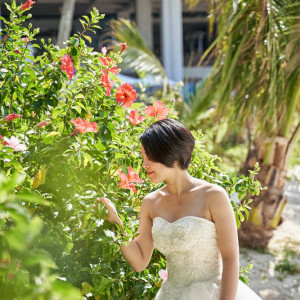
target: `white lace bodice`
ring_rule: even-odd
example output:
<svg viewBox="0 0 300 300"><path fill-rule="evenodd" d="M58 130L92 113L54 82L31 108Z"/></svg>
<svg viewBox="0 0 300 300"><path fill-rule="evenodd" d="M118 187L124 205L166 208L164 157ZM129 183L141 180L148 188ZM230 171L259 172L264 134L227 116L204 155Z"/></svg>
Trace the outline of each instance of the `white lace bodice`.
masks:
<svg viewBox="0 0 300 300"><path fill-rule="evenodd" d="M167 279L168 285L183 287L199 281L212 281L219 282L221 275L221 259L217 241L216 228L214 223L206 219L193 216L187 216L170 223L161 217L155 217L153 220L152 234L154 243L154 247L158 249L166 258L168 275Z"/></svg>
<svg viewBox="0 0 300 300"><path fill-rule="evenodd" d="M156 216L153 220L152 233L154 245L166 258L168 274L154 300L220 300L222 264L217 239L216 228L214 223L206 219L193 216L187 216L170 223L162 218ZM239 281L236 300L262 300L250 288Z"/></svg>

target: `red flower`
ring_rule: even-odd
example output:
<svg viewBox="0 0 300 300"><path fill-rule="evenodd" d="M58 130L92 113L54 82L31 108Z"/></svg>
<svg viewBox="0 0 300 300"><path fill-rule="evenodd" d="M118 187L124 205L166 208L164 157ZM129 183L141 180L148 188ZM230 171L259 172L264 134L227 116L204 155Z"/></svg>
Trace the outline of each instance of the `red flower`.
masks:
<svg viewBox="0 0 300 300"><path fill-rule="evenodd" d="M119 45L122 47L121 52L122 54L124 52L127 47L127 46L126 42L122 43Z"/></svg>
<svg viewBox="0 0 300 300"><path fill-rule="evenodd" d="M21 117L23 116L15 113L11 113L13 114L8 115L3 119L6 121L10 121L16 119L20 117Z"/></svg>
<svg viewBox="0 0 300 300"><path fill-rule="evenodd" d="M27 147L25 144L21 144L19 140L15 137L13 136L9 139L5 137L4 138L4 142L2 144L6 146L10 147L16 150L17 151L24 151L28 148Z"/></svg>
<svg viewBox="0 0 300 300"><path fill-rule="evenodd" d="M129 166L128 169L128 174L127 176L130 183L134 182L139 183L143 183L142 179L140 178L139 177L138 173L135 172L131 166Z"/></svg>
<svg viewBox="0 0 300 300"><path fill-rule="evenodd" d="M71 120L71 121L76 127L72 135L76 134L79 130L81 133L92 132L96 132L98 131L97 127L97 123L95 122L90 122L87 120L81 119L79 116L76 120L74 119Z"/></svg>
<svg viewBox="0 0 300 300"><path fill-rule="evenodd" d="M32 5L37 2L31 0L27 0L27 2L22 5L21 9L22 11L30 8L31 6Z"/></svg>
<svg viewBox="0 0 300 300"><path fill-rule="evenodd" d="M129 183L128 178L126 175L127 174L122 173L119 169L118 171L120 178L120 182L119 187L122 188L129 189L133 191L135 193L137 193L137 190L136 190L134 185Z"/></svg>
<svg viewBox="0 0 300 300"><path fill-rule="evenodd" d="M107 57L99 57L99 59L103 65L108 66L109 66L109 65L111 62L111 58Z"/></svg>
<svg viewBox="0 0 300 300"><path fill-rule="evenodd" d="M159 101L156 101L153 106L149 106L145 109L145 113L150 117L157 116L159 120L164 119L165 119L168 114L170 110L169 108L164 107L164 106L163 102Z"/></svg>
<svg viewBox="0 0 300 300"><path fill-rule="evenodd" d="M40 128L49 124L53 122L50 121L43 121L38 124L37 123L38 128L39 126Z"/></svg>
<svg viewBox="0 0 300 300"><path fill-rule="evenodd" d="M109 96L111 92L112 87L112 83L113 83L110 79L108 75L106 70L102 70L103 74L101 77L101 82L104 87L106 90L106 96Z"/></svg>
<svg viewBox="0 0 300 300"><path fill-rule="evenodd" d="M29 41L29 38L28 37L26 38L22 38L22 41L26 42L28 45Z"/></svg>
<svg viewBox="0 0 300 300"><path fill-rule="evenodd" d="M0 141L4 138L2 137L4 136L0 135Z"/></svg>
<svg viewBox="0 0 300 300"><path fill-rule="evenodd" d="M116 99L118 103L122 103L123 106L127 108L130 108L133 103L136 99L137 98L137 94L131 84L125 83L124 82L116 91Z"/></svg>
<svg viewBox="0 0 300 300"><path fill-rule="evenodd" d="M21 51L18 49L16 49L14 50L13 51L19 54Z"/></svg>
<svg viewBox="0 0 300 300"><path fill-rule="evenodd" d="M66 54L61 60L62 64L61 69L67 73L69 80L71 80L74 74L74 69L73 62L68 54Z"/></svg>
<svg viewBox="0 0 300 300"><path fill-rule="evenodd" d="M134 193L138 193L137 192L134 185L131 183L135 182L140 183L144 182L139 178L139 176L137 172L136 174L132 167L129 167L128 170L128 175L127 175L123 173L119 170L118 171L120 178L120 183L118 187L132 190Z"/></svg>
<svg viewBox="0 0 300 300"><path fill-rule="evenodd" d="M136 125L142 123L145 118L144 116L139 116L139 115L138 111L134 110L131 110L129 117L128 115L127 117L131 123L132 125Z"/></svg>
<svg viewBox="0 0 300 300"><path fill-rule="evenodd" d="M119 72L119 68L118 70L117 66L115 66L106 70L114 74L118 74Z"/></svg>
<svg viewBox="0 0 300 300"><path fill-rule="evenodd" d="M109 67L112 62L111 58L107 57L99 57L99 59L103 65L107 66L108 67ZM118 70L117 66L114 66L115 62L113 62L113 66L110 68L107 68L106 70L114 74L118 74L119 72L119 68Z"/></svg>

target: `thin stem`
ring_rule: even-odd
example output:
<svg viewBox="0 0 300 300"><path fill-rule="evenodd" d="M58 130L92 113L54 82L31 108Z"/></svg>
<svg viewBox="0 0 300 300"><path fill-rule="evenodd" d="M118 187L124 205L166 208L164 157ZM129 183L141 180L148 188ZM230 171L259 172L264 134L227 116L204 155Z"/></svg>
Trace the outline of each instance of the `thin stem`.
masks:
<svg viewBox="0 0 300 300"><path fill-rule="evenodd" d="M70 111L71 105L72 105L75 98L76 94L74 94L73 98L70 102L67 112L65 120L63 130L63 134L64 132L65 128L68 117Z"/></svg>

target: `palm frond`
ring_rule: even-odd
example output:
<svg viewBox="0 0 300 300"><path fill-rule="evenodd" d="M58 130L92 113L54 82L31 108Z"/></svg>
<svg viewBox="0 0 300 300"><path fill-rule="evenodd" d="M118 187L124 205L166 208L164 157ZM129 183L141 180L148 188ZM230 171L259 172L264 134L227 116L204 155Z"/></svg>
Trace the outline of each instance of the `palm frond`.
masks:
<svg viewBox="0 0 300 300"><path fill-rule="evenodd" d="M145 72L161 78L166 82L167 78L165 70L158 58L156 57L147 44L139 31L135 23L126 19L119 19L117 20L111 20L111 27L112 29L111 34L116 40L120 42L126 42L128 48L126 50L122 55L123 61L120 68L129 69L133 69L141 73Z"/></svg>
<svg viewBox="0 0 300 300"><path fill-rule="evenodd" d="M260 1L251 0L247 1L212 1L216 6L211 5L214 10L215 17L218 21L218 36L202 57L201 62L213 51L217 56L210 76L201 90L201 97L198 98L199 104L195 106L195 114L202 113L202 103L209 103L209 99L218 103L217 108L220 115L230 115L231 122L238 122L242 124L245 119L255 117L259 124L258 129L269 133L274 132L284 135L288 132L284 123L290 123L290 116L295 110L298 95L295 91L295 82L299 82L300 77L299 52L300 37L299 26L300 4L299 0L290 1L286 0L280 1L276 0Z"/></svg>

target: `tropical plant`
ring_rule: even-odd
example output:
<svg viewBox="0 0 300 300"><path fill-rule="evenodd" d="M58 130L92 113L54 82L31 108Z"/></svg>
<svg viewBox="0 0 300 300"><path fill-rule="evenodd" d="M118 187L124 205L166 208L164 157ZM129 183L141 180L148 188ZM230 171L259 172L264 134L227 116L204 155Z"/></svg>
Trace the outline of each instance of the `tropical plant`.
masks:
<svg viewBox="0 0 300 300"><path fill-rule="evenodd" d="M135 70L139 74L151 74L155 76L159 79L163 80L164 90L167 88L168 79L164 68L159 60L151 50L142 36L136 25L134 21L130 21L126 19L111 20L111 36L118 41L125 41L128 47L127 51L123 56L123 60L121 64L122 68Z"/></svg>
<svg viewBox="0 0 300 300"><path fill-rule="evenodd" d="M61 49L50 42L41 41L43 54L34 57L28 48L29 42L33 48L40 47L36 42L37 30L30 25L26 28L21 24L31 16L27 13L33 3L29 1L19 7L13 0L11 5L5 4L10 13L10 20L0 17L5 25L1 31L2 39L0 46L0 167L3 171L0 193L2 210L0 218L1 240L0 257L3 261L0 274L3 299L37 299L68 299L62 294L69 291L75 300L79 289L82 297L100 299L153 299L161 282L158 275L159 270L165 268L165 259L156 250L147 269L140 273L135 273L120 253L118 231L109 223L103 219L106 210L95 198L106 196L114 202L129 236L134 237L137 233L139 207L144 196L157 187L146 180L146 174L142 169L142 161L139 151L138 136L157 119L176 116L171 102L156 101L148 106L136 100L137 94L133 87L126 83L121 84L118 76L121 51L125 51L125 45L118 47L116 51L108 51L103 47L101 54L86 46L85 41L91 39L85 32L93 31L104 16L94 8L89 16L83 16L80 20L84 29L66 41L66 49ZM241 199L249 193L255 195L262 189L253 176L233 177L220 173L214 164L218 158L205 152L200 133L194 132L197 141L192 163L189 170L192 175L223 186L230 196L235 190ZM233 205L236 215L237 223L242 221L247 211L246 205ZM14 266L20 263L20 273L6 265L9 258ZM23 182L17 180L16 172L22 174ZM17 277L7 276L12 270ZM11 203L7 196L17 202ZM49 264L45 268L44 258ZM15 289L23 284L19 292ZM38 276L45 276L41 282Z"/></svg>
<svg viewBox="0 0 300 300"><path fill-rule="evenodd" d="M24 177L16 173L8 177L0 171L0 206L1 210L0 225L0 255L1 259L0 268L0 286L2 299L61 299L78 300L82 298L79 290L73 287L55 274L55 264L50 254L44 249L39 246L40 242L43 223L40 217L32 215L29 209L29 203L33 206L38 205L48 206L49 203L33 192L22 191L15 195L15 188L21 188Z"/></svg>
<svg viewBox="0 0 300 300"><path fill-rule="evenodd" d="M259 197L255 197L252 206L249 221L244 223L239 233L239 237L242 244L248 246L266 246L272 235L273 231L280 223L281 215L287 200L283 194L286 180L287 167L290 155L300 133L300 87L299 83L300 75L300 31L299 21L300 9L300 1L210 1L210 23L218 22L218 36L201 58L202 62L209 55L216 57L211 74L202 87L200 95L194 102L190 118L197 116L202 107L209 103L216 106L218 120L225 115L233 125L240 127L248 127L250 136L249 151L242 172L251 169L257 161L261 166L261 172L257 177L263 185L269 187ZM186 0L192 4L200 2Z"/></svg>

